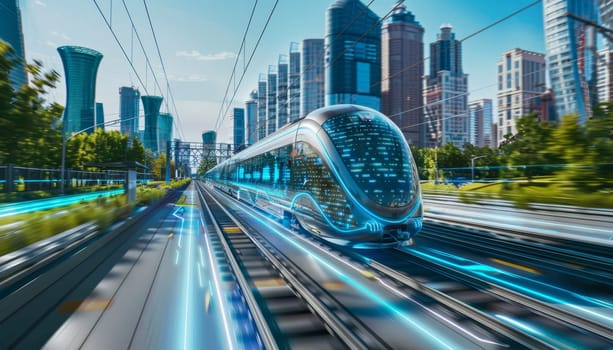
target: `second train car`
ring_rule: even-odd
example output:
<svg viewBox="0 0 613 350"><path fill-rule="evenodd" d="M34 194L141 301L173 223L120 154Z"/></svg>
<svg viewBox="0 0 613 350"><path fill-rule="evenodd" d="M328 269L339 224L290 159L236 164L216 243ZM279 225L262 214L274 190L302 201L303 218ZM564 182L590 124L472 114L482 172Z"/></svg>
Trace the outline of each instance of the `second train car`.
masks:
<svg viewBox="0 0 613 350"><path fill-rule="evenodd" d="M208 182L241 200L286 220L297 220L304 229L336 243L355 246L407 245L422 228L423 212L419 179L416 166L409 147L398 127L386 116L372 109L355 105L335 105L313 111L303 119L282 128L213 168L205 176Z"/></svg>

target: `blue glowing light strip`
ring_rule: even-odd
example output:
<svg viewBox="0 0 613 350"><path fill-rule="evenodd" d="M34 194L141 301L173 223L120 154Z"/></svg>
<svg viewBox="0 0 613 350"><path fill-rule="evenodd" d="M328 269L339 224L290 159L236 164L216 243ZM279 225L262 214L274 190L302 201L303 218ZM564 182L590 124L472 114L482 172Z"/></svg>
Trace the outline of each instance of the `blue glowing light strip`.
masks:
<svg viewBox="0 0 613 350"><path fill-rule="evenodd" d="M381 305L390 312L408 323L413 329L417 329L425 336L434 340L440 346L447 349L458 349L458 346L451 345L444 341L440 336L434 335L432 330L424 328L420 323L407 316L405 312L372 291L365 285L344 274L326 261L321 257L297 242L287 235L280 232L273 226L265 222L257 216L248 211L244 211L254 220L265 226L278 236L296 248L309 256L331 271L352 286L353 290L362 292L368 297L377 303Z"/></svg>
<svg viewBox="0 0 613 350"><path fill-rule="evenodd" d="M515 278L521 279L569 294L575 297L580 297L585 300L589 300L582 296L573 292L514 274L486 265L470 260L453 256L449 256L459 260L468 262L474 264L469 266L458 264L427 253L415 248L407 251L432 261L435 261L444 265L450 266L455 269L465 270L494 282L536 297L549 302L569 307L585 314L589 314L611 324L613 322L613 318L598 313L586 308L573 304L566 300L534 290L530 288L493 276L487 273L497 273ZM431 251L438 253L441 251L428 248Z"/></svg>

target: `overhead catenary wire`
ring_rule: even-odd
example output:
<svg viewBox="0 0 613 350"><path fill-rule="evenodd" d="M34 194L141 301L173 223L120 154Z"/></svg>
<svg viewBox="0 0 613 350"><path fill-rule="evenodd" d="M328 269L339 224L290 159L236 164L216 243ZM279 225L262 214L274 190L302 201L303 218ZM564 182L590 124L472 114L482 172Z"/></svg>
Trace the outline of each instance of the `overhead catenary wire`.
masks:
<svg viewBox="0 0 613 350"><path fill-rule="evenodd" d="M276 9L278 4L279 0L276 0L273 7L269 13L265 24L259 36L254 48L251 53L245 69L244 69L240 79L235 89L229 104L224 113L221 115L216 124L216 130L222 125L224 120L240 86L243 80L248 68L250 65L257 49L265 32Z"/></svg>
<svg viewBox="0 0 613 350"><path fill-rule="evenodd" d="M166 82L167 94L167 99L165 99L167 112L168 110L169 112L168 101L169 99L173 105L174 113L177 119L173 119L173 123L177 123L176 124L183 140L185 138L180 118L170 84L164 62L159 45L159 44L147 4L146 0L143 0L143 3L151 30L158 55L162 68Z"/></svg>

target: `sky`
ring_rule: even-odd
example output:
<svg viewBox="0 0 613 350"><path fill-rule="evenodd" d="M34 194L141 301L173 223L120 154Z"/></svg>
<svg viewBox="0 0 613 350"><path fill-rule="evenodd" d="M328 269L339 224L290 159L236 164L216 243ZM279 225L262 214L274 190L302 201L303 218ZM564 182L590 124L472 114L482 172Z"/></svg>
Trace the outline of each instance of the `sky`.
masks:
<svg viewBox="0 0 613 350"><path fill-rule="evenodd" d="M165 79L143 3L139 0L20 0L27 60L40 59L46 68L55 70L63 76L63 68L56 48L63 45L77 45L95 49L104 55L98 71L96 101L104 103L105 121L119 119L119 87L134 85L144 94L167 95ZM201 131L214 129L228 82L255 0L146 0L176 106L174 137L191 142L201 142ZM463 70L469 77L469 101L481 98L490 98L496 101L496 64L505 51L516 48L544 53L543 19L542 4L538 4L506 21L463 42ZM279 0L275 11L237 91L233 107L242 107L257 84L259 74L267 72L268 65L277 64L279 54L288 54L290 43L309 38L323 38L325 34L325 13L332 0ZM503 17L529 4L535 0L433 0L423 1L409 0L404 3L424 28L424 55L429 57L429 44L435 40L441 24L451 24L457 39L462 39ZM259 0L245 42L246 51L238 59L237 79L230 85L233 92L276 0ZM141 85L96 7L97 2L133 63L145 86ZM124 6L124 1L129 11L162 90L155 86L152 72L146 64L146 59L133 31ZM385 15L395 4L395 0L375 0L369 7L379 16ZM231 119L227 116L218 131L218 142L232 142ZM65 88L63 77L55 90L50 92L48 100L65 104ZM144 128L144 118L140 119L140 128ZM171 112L175 111L171 102L168 107ZM430 65L426 62L426 75ZM362 0L367 5L371 0Z"/></svg>

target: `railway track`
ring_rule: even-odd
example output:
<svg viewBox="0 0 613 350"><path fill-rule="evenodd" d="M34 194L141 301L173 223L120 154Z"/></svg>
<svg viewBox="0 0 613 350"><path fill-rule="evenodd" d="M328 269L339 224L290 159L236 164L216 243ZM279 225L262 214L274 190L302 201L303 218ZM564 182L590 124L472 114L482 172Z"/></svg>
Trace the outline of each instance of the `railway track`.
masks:
<svg viewBox="0 0 613 350"><path fill-rule="evenodd" d="M199 183L198 188L201 204L206 210L207 232L215 232L234 275L244 295L265 348L270 349L282 348L353 349L381 349L390 348L384 341L370 331L331 297L326 290L313 281L300 267L295 265L272 246L248 224L239 222L231 213L222 207L203 185Z"/></svg>

